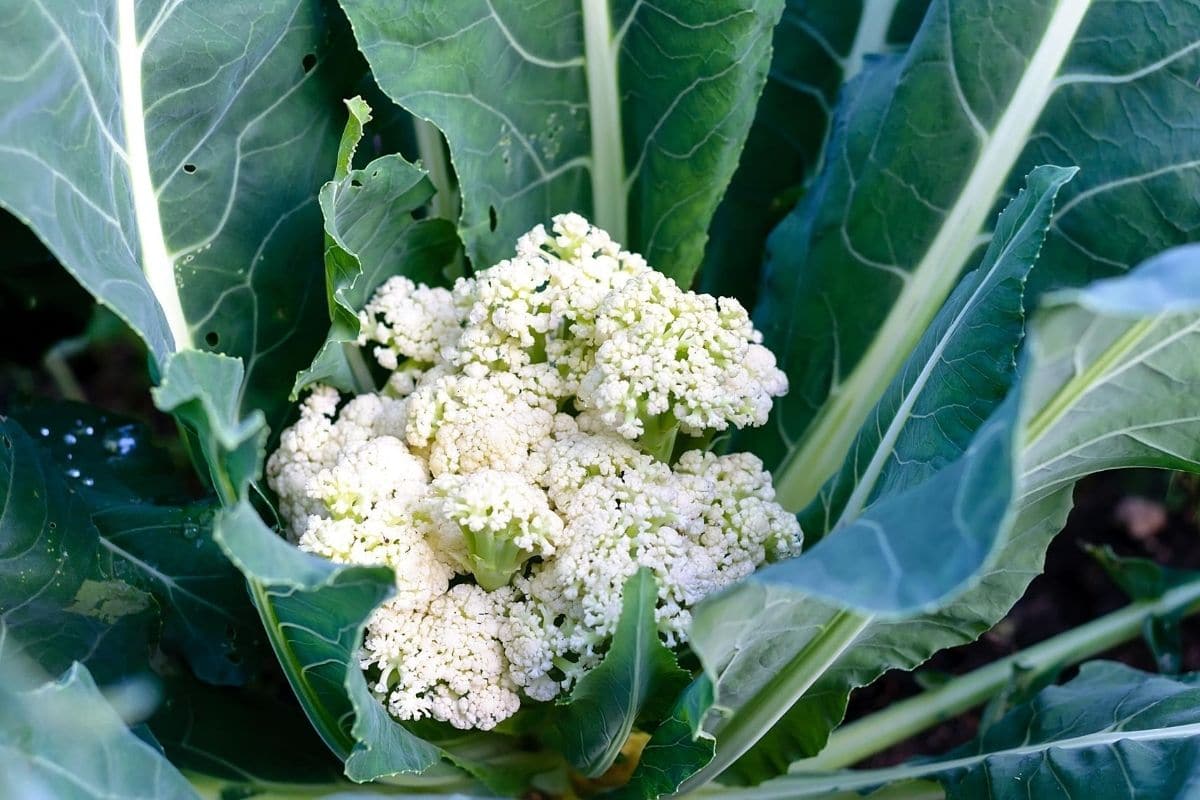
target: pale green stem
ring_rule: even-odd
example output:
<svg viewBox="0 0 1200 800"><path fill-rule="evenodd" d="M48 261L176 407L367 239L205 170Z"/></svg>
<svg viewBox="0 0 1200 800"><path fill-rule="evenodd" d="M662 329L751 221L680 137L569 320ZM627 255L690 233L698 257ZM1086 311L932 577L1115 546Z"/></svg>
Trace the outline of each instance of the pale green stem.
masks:
<svg viewBox="0 0 1200 800"><path fill-rule="evenodd" d="M375 392L377 388L373 377L360 348L352 342L348 342L343 345L345 357L355 383L355 394L366 394Z"/></svg>
<svg viewBox="0 0 1200 800"><path fill-rule="evenodd" d="M624 184L625 175L618 73L618 45L614 38L609 0L582 0L586 73L591 131L592 167L593 222L605 230L618 242L627 242L627 204Z"/></svg>
<svg viewBox="0 0 1200 800"><path fill-rule="evenodd" d="M79 336L61 340L49 349L43 357L43 366L52 379L64 399L86 403L85 393L75 377L69 363L70 359L84 352L90 343L87 333Z"/></svg>
<svg viewBox="0 0 1200 800"><path fill-rule="evenodd" d="M456 223L458 215L458 199L453 187L452 172L447 159L442 134L431 122L418 118L414 118L414 126L422 165L427 171L436 191L430 208L434 216Z"/></svg>
<svg viewBox="0 0 1200 800"><path fill-rule="evenodd" d="M1169 591L1157 600L1138 602L983 667L910 699L894 703L887 708L842 727L832 734L826 747L817 756L793 763L790 772L832 771L850 766L987 701L1003 690L1018 667L1035 675L1083 661L1138 636L1147 619L1179 613L1190 614L1200 610L1200 578Z"/></svg>

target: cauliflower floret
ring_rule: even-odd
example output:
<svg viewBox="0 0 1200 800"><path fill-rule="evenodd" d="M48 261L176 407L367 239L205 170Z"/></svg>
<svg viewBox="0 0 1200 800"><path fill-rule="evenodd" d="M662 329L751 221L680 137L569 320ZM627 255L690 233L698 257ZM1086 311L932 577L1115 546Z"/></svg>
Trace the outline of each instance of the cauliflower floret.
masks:
<svg viewBox="0 0 1200 800"><path fill-rule="evenodd" d="M309 497L320 501L333 516L364 520L377 508L384 510L410 504L425 493L429 483L429 477L424 462L411 454L402 441L393 436L383 435L369 440L343 453L334 465L324 468L310 480L307 490Z"/></svg>
<svg viewBox="0 0 1200 800"><path fill-rule="evenodd" d="M555 426L555 404L529 389L527 384L511 373L495 373L482 378L461 374L430 373L411 396L406 432L408 445L427 453L430 472L436 476L449 472L468 473L487 468L519 473L534 446L550 436Z"/></svg>
<svg viewBox="0 0 1200 800"><path fill-rule="evenodd" d="M514 257L457 284L452 292L394 278L383 285L362 313L362 344L375 343L375 357L390 374L383 393L358 396L343 405L333 388L314 388L267 468L291 535L304 549L342 563L385 564L395 571L397 591L368 621L361 657L381 701L399 719L433 718L461 728L489 729L518 710L522 697L551 702L603 659L620 618L624 585L639 569L650 569L659 587L655 618L661 639L672 647L685 644L693 605L769 561L798 554L802 539L796 519L776 504L769 474L751 454L714 455L699 448L714 431L761 423L788 383L739 303L684 291L574 213L522 236Z"/></svg>
<svg viewBox="0 0 1200 800"><path fill-rule="evenodd" d="M282 517L290 523L289 531L294 539L298 539L306 527L310 516L319 514L323 506L321 500L308 496L308 485L321 470L335 463L340 451L339 444L334 434L332 418L337 412L338 394L332 387L317 386L306 398L300 407L300 419L281 434L279 447L267 461L266 472L268 483L278 496L278 506Z"/></svg>
<svg viewBox="0 0 1200 800"><path fill-rule="evenodd" d="M724 430L731 424L741 427L763 425L772 406L772 399L787 392L787 379L753 327L744 308L736 300L682 291L672 280L658 273L647 272L610 294L599 311L594 334L598 342L594 366L580 383L578 401L582 407L597 409L605 423L627 438L640 438L649 451L663 457L670 456L676 429L693 436Z"/></svg>
<svg viewBox="0 0 1200 800"><path fill-rule="evenodd" d="M511 598L512 589L489 593L477 586L461 584L434 598L425 608L408 609L389 602L377 609L369 620L364 640L362 667L379 669L380 675L373 688L397 719L411 720L429 717L452 724L455 728L488 730L517 711L521 703L499 637Z"/></svg>
<svg viewBox="0 0 1200 800"><path fill-rule="evenodd" d="M390 371L401 369L405 361L414 361L429 367L442 361L444 352L456 342L460 332L460 323L451 292L445 289L417 285L404 276L394 276L382 284L359 315L361 330L358 343L361 347L369 342L379 343L373 352L379 364Z"/></svg>
<svg viewBox="0 0 1200 800"><path fill-rule="evenodd" d="M491 591L507 585L512 577L533 556L551 556L562 537L563 521L551 511L545 493L516 473L485 469L466 475L444 474L434 481L427 505L434 524L433 536L440 549L466 572L471 573L482 588Z"/></svg>

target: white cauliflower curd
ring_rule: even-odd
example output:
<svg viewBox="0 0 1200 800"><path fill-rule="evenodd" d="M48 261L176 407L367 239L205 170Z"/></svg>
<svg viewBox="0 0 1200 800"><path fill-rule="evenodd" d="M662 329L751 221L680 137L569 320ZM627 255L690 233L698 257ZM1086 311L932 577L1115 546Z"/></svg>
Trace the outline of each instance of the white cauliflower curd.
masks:
<svg viewBox="0 0 1200 800"><path fill-rule="evenodd" d="M685 291L575 213L555 217L552 235L540 225L519 240L516 255L446 290L395 277L383 284L361 313L361 341L390 376L382 392L345 399L328 386L313 389L267 466L289 533L301 548L340 563L384 564L395 570L397 593L370 618L361 656L374 690L393 715L402 720L430 717L460 728L489 729L516 712L523 701L557 698L603 658L620 615L622 586L642 567L658 579L658 630L668 646L684 645L693 604L771 561L798 554L802 538L796 519L775 503L771 480L756 457L743 453L716 455L703 447L716 431L762 424L788 383L738 301Z"/></svg>

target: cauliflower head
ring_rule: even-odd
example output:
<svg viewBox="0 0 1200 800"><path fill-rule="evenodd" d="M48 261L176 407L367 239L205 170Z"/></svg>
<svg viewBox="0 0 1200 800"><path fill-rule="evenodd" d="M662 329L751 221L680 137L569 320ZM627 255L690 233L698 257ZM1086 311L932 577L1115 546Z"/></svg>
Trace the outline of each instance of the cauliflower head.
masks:
<svg viewBox="0 0 1200 800"><path fill-rule="evenodd" d="M771 479L757 458L747 453L713 454L702 445L718 431L762 424L788 382L738 301L685 291L575 213L555 217L551 232L539 225L519 240L514 257L446 288L422 286L400 276L383 283L361 313L360 344L389 376L381 391L346 399L330 387L313 388L268 464L267 474L292 538L301 548L337 562L387 565L395 571L397 593L369 619L360 659L376 695L399 720L431 718L462 728L489 729L517 712L524 700L549 701L563 694L603 659L620 615L623 585L638 569L649 569L658 581L657 623L662 641L673 647L686 645L691 606L767 563L798 554L803 540L796 518L775 503Z"/></svg>

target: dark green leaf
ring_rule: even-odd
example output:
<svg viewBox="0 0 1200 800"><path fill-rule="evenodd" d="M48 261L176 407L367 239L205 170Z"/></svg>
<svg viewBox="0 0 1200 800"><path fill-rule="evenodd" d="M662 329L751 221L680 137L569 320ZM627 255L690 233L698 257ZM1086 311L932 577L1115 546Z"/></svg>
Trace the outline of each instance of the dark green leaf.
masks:
<svg viewBox="0 0 1200 800"><path fill-rule="evenodd" d="M341 0L381 88L417 117L430 120L445 133L463 194L460 232L474 266L481 269L511 255L517 237L556 213L580 211L661 270L686 285L700 265L708 224L735 166L767 74L771 30L782 12L783 0L721 0L699 3L677 0L658 4L512 0L469 0L422 11L377 0Z"/></svg>
<svg viewBox="0 0 1200 800"><path fill-rule="evenodd" d="M268 788L273 784L329 784L329 791L334 791L339 783L350 786L342 775L342 766L318 737L300 708L292 702L282 702L259 692L210 687L188 680L168 679L164 683L163 701L149 721L152 731L173 763L182 768L246 787Z"/></svg>
<svg viewBox="0 0 1200 800"><path fill-rule="evenodd" d="M643 750L637 767L628 785L612 794L612 800L649 800L671 794L689 777L694 774L712 759L714 752L714 742L701 729L702 718L712 703L712 683L704 676L700 676L679 696L669 716L655 730Z"/></svg>
<svg viewBox="0 0 1200 800"><path fill-rule="evenodd" d="M818 540L841 521L852 520L880 499L921 482L961 456L980 427L1009 393L1016 370L1016 352L1024 334L1024 289L1043 242L1057 193L1076 171L1046 166L1035 169L1027 178L1027 186L1000 215L994 235L980 266L963 278L863 426L842 468L800 518L808 541Z"/></svg>
<svg viewBox="0 0 1200 800"><path fill-rule="evenodd" d="M1157 598L1174 586L1195 578L1195 574L1190 571L1174 569L1160 564L1150 559L1118 556L1110 546L1086 546L1086 551L1100 564L1108 575L1130 599L1137 601Z"/></svg>
<svg viewBox="0 0 1200 800"><path fill-rule="evenodd" d="M437 285L444 282L442 269L451 262L459 244L453 225L444 219L414 219L414 214L432 197L434 190L425 173L396 154L380 157L359 170L349 170L351 160L371 111L359 97L348 103L351 113L333 180L323 186L320 197L326 232L325 267L331 329L312 366L297 377L293 395L315 382L327 383L345 391L371 391L376 387L356 346L360 326L357 314L378 286L393 275L405 275L419 283Z"/></svg>
<svg viewBox="0 0 1200 800"><path fill-rule="evenodd" d="M439 760L439 750L408 732L388 715L381 703L371 695L356 657L368 614L394 590L394 574L386 567L340 566L296 549L265 526L252 508L244 502L220 513L214 537L248 580L254 601L283 670L307 715L328 747L346 762L346 775L359 782L401 773L421 772Z"/></svg>
<svg viewBox="0 0 1200 800"><path fill-rule="evenodd" d="M658 593L657 581L649 570L641 569L626 582L623 589L621 614L609 649L601 663L582 677L555 718L557 740L562 752L579 771L590 778L599 777L613 765L637 722L658 723L667 712L670 703L689 681L689 674L679 667L673 654L660 640L655 615Z"/></svg>
<svg viewBox="0 0 1200 800"><path fill-rule="evenodd" d="M934 779L942 786L948 800L1055 798L1075 798L1190 797L1200 785L1200 679L1196 674L1171 678L1144 673L1114 662L1085 663L1078 677L1062 686L1046 688L1029 703L1016 708L979 738L939 759L885 769L782 778L747 791L723 793L723 800L796 800L828 797L837 792L863 791L902 780Z"/></svg>
<svg viewBox="0 0 1200 800"><path fill-rule="evenodd" d="M907 46L923 15L929 0L866 2L851 5L835 0L787 0L781 21L774 31L770 71L736 172L712 222L700 279L702 291L719 296L735 296L750 308L755 305L767 234L792 208L818 164L827 142L832 112L843 84L859 74L867 57Z"/></svg>
<svg viewBox="0 0 1200 800"><path fill-rule="evenodd" d="M148 668L149 646L155 643L185 658L201 680L223 684L242 684L257 673L261 651L259 629L243 592L241 577L211 540L212 507L205 502L187 506L156 506L132 495L104 493L101 488L128 491L117 479L133 477L154 456L140 454L147 444L138 437L126 452L133 462L123 466L120 455L109 453L101 462L113 465L116 478L96 485L90 475L107 441L133 434L126 425L106 430L99 414L72 407L82 422L70 445L63 442L58 429L40 428L38 439L54 444L58 458L36 445L12 419L0 423L6 445L1 469L11 486L0 521L0 541L7 556L0 563L0 621L23 642L30 655L49 671L60 671L76 660L86 663L104 684Z"/></svg>

